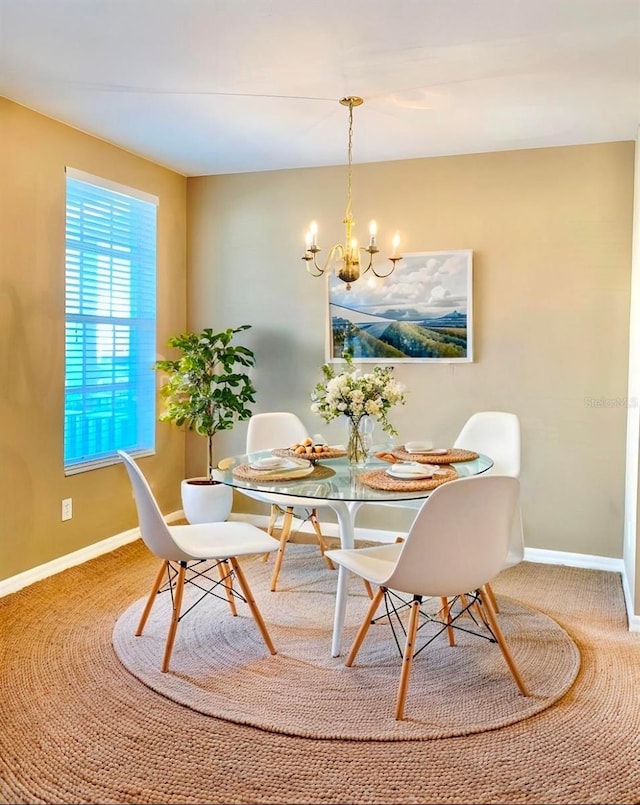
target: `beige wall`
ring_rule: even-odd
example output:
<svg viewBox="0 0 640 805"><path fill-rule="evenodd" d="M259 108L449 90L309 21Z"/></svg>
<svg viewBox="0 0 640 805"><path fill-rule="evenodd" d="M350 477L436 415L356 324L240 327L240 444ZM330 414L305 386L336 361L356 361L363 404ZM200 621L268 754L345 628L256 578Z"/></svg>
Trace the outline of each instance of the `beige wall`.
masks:
<svg viewBox="0 0 640 805"><path fill-rule="evenodd" d="M405 251L471 248L474 253L475 363L397 365L396 374L408 387L408 403L391 414L402 438L428 436L444 443L451 441L468 415L478 409L503 409L518 412L523 428L523 509L528 546L616 557L622 556L626 411L621 407L595 407L587 404L626 396L634 146L633 142L386 163L354 167L354 212L361 234L370 218L377 218L381 248L399 228ZM341 427L324 423L309 412L309 395L324 357L325 291L323 280L309 278L300 259L304 233L312 216L320 222L320 244L326 249L341 238L346 186L344 167L189 179L105 143L0 98L0 188L0 580L133 527L137 520L124 470L116 466L64 478L62 466L64 267L64 166L69 165L158 195L158 352L164 355L167 337L185 327L188 304L190 327L253 325L243 340L256 351L258 363L252 374L258 390L257 411L288 407L301 415L311 429L342 440ZM188 438L185 466L182 435L169 425L157 424L158 456L142 462L164 511L179 509L179 478L202 472L204 448L201 438ZM244 422L231 433L217 436L218 457L243 449L246 429ZM402 523L398 510L375 510L361 515L362 525ZM74 520L60 522L61 499L73 498ZM187 220L189 273L185 277ZM238 508L252 508L238 495Z"/></svg>
<svg viewBox="0 0 640 805"><path fill-rule="evenodd" d="M0 98L0 580L134 527L137 522L128 480L121 464L65 478L63 471L64 310L65 172L66 165L156 194L160 200L158 211L158 347L161 351L169 335L184 328L186 320L186 182L185 178L122 150ZM141 461L164 511L180 509L179 483L184 471L184 435L161 423L157 430L158 456ZM73 520L61 522L61 500L70 497L73 501Z"/></svg>
<svg viewBox="0 0 640 805"><path fill-rule="evenodd" d="M450 443L472 411L491 409L514 411L521 419L523 442L522 489L526 543L531 547L614 557L622 557L626 412L624 404L627 380L634 142L617 143L360 165L354 166L354 216L362 234L370 218L377 219L382 250L399 228L404 252L472 248L474 255L475 362L471 364L399 364L395 373L408 389L408 403L391 414L402 438L430 437L443 444ZM298 413L313 431L344 439L338 424L327 425L309 412L309 394L319 375L324 356L325 292L324 281L307 276L301 259L304 232L312 216L319 222L321 246L326 250L341 238L346 191L346 168L324 168L188 179L189 260L188 297L189 326L220 328L246 323L254 325L244 340L258 355L254 378L258 391L256 411L288 408ZM216 438L220 457L243 449L245 423ZM188 439L187 472L200 472L200 445ZM367 526L374 518L365 512L358 521ZM251 509L245 498L236 498L238 506Z"/></svg>
<svg viewBox="0 0 640 805"><path fill-rule="evenodd" d="M628 597L633 603L633 611L637 617L636 627L640 629L640 543L640 526L638 515L640 500L639 466L640 462L640 406L630 407L627 413L627 452L626 469L624 559L626 580L628 585ZM640 126L636 138L634 197L632 262L632 275L630 301L630 318L628 388L628 398L640 399Z"/></svg>

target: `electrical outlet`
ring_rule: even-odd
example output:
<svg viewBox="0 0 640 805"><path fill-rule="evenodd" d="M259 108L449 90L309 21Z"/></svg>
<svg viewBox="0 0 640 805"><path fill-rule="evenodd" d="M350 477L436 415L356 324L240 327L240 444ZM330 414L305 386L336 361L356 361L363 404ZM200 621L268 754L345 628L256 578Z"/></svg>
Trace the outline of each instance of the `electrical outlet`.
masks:
<svg viewBox="0 0 640 805"><path fill-rule="evenodd" d="M64 521L72 519L72 498L62 499L62 510L61 515L62 521Z"/></svg>

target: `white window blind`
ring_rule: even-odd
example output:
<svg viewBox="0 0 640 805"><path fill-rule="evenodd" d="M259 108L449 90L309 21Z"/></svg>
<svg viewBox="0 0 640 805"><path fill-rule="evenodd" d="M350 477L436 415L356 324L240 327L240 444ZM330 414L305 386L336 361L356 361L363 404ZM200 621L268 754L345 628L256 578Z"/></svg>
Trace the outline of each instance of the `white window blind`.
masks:
<svg viewBox="0 0 640 805"><path fill-rule="evenodd" d="M66 174L65 362L64 467L67 474L113 463L118 448L137 454L153 452L155 446L155 374L153 367L156 356L156 197L68 168Z"/></svg>

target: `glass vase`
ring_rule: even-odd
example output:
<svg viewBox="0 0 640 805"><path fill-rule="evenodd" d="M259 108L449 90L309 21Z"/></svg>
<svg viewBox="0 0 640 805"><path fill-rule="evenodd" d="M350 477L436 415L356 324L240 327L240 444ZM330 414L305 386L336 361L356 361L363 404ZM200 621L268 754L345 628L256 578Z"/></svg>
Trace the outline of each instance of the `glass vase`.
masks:
<svg viewBox="0 0 640 805"><path fill-rule="evenodd" d="M356 420L354 419L348 419L347 457L353 467L361 468L366 465L371 440L368 419L366 416Z"/></svg>

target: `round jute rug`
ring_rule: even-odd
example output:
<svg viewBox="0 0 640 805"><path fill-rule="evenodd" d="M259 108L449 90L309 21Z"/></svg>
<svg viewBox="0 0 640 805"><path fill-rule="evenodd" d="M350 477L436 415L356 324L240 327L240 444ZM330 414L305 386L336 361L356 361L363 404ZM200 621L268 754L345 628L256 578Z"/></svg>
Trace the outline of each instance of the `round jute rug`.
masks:
<svg viewBox="0 0 640 805"><path fill-rule="evenodd" d="M405 710L405 721L394 720L394 704L402 664L388 622L382 620L371 627L352 668L345 667L344 659L369 604L361 580L352 577L343 642L343 657L331 658L330 648L336 575L319 559L316 547L289 545L276 594L267 591L272 565L254 557L242 563L278 654L270 656L245 604L238 603L238 617L232 617L227 602L209 596L189 613L180 624L168 674L159 672L169 619L169 595L158 596L142 637L133 636L145 599L138 600L119 617L113 630L113 644L120 661L136 678L161 695L204 714L274 732L311 738L391 741L455 737L499 728L522 720L551 706L569 690L581 667L579 650L567 633L551 618L513 599L499 595L500 623L531 696L521 696L496 643L458 630L453 649L443 633L415 658ZM471 619L465 618L460 624L471 628Z"/></svg>

